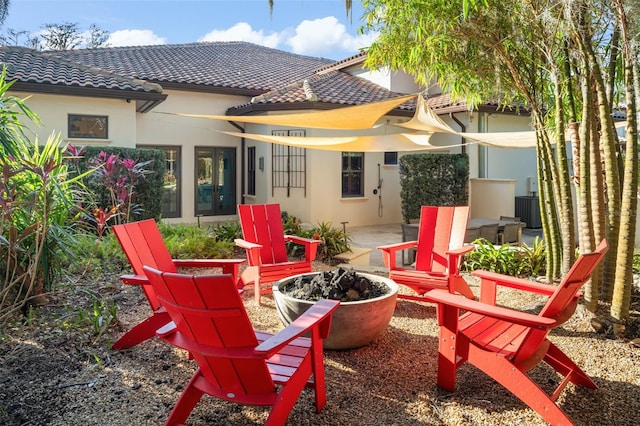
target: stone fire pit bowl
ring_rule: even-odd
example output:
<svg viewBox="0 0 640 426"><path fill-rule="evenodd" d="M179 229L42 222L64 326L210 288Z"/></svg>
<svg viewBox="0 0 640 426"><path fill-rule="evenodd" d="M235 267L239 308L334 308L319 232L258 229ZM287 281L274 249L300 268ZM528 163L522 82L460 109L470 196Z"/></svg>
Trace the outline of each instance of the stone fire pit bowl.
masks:
<svg viewBox="0 0 640 426"><path fill-rule="evenodd" d="M356 301L342 302L333 314L329 337L324 340L323 348L333 350L341 350L357 348L368 344L380 335L387 327L393 315L396 305L398 286L395 282L387 278L365 273L357 273L357 275L367 278L368 280L386 284L389 290L387 294L374 298ZM296 275L279 281L273 286L273 293L278 315L285 326L296 319L316 302L294 298L280 290L299 277L312 277L321 273L321 272Z"/></svg>

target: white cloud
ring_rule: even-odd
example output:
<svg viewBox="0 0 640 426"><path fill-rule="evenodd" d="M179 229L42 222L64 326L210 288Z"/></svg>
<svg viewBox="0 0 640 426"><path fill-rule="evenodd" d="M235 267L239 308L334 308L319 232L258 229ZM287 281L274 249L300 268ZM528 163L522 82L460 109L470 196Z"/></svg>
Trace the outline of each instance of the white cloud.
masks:
<svg viewBox="0 0 640 426"><path fill-rule="evenodd" d="M332 16L327 17L314 20L304 20L295 28L295 34L285 42L291 46L294 53L310 55L324 55L329 54L337 50L347 51L354 54L361 48L368 46L375 35L359 36L355 36L348 33L344 25L338 21L338 19Z"/></svg>
<svg viewBox="0 0 640 426"><path fill-rule="evenodd" d="M109 47L130 46L137 46L166 44L166 39L157 35L152 30L118 30L110 34L107 42Z"/></svg>
<svg viewBox="0 0 640 426"><path fill-rule="evenodd" d="M244 41L265 46L267 47L276 48L280 41L281 35L278 33L273 33L269 35L264 34L263 30L256 31L252 29L251 25L245 22L240 22L227 29L223 30L212 30L198 41Z"/></svg>

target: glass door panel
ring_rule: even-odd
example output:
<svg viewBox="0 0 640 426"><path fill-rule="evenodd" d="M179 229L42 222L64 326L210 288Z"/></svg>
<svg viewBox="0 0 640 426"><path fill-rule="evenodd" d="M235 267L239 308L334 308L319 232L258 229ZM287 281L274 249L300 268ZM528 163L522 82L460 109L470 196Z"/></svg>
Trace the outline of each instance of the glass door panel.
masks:
<svg viewBox="0 0 640 426"><path fill-rule="evenodd" d="M196 203L196 215L210 216L215 215L231 215L236 213L236 181L235 177L236 171L236 148L197 148L196 153L196 193L195 197Z"/></svg>
<svg viewBox="0 0 640 426"><path fill-rule="evenodd" d="M216 172L215 181L215 185L217 193L215 195L216 201L214 205L214 215L232 215L236 213L236 193L235 156L236 152L235 148L215 148L214 153Z"/></svg>
<svg viewBox="0 0 640 426"><path fill-rule="evenodd" d="M195 197L196 203L196 215L213 215L213 166L212 149L197 149L196 156L196 193Z"/></svg>
<svg viewBox="0 0 640 426"><path fill-rule="evenodd" d="M180 216L180 172L179 168L180 162L180 154L179 147L159 147L165 152L166 158L166 170L164 178L163 195L163 207L162 214L163 218L171 218Z"/></svg>

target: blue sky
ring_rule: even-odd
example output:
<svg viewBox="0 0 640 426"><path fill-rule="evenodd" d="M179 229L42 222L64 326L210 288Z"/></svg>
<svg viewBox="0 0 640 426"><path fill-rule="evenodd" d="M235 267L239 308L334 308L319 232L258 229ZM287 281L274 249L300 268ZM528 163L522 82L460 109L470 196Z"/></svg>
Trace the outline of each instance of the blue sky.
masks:
<svg viewBox="0 0 640 426"><path fill-rule="evenodd" d="M34 33L41 31L44 24L77 23L80 30L84 30L94 23L100 28L110 32L110 46L189 43L199 41L242 40L300 54L324 57L339 60L357 53L359 48L370 44L371 36L357 35L363 10L359 0L353 1L353 14L351 19L346 16L344 0L275 0L273 15L269 15L268 0L198 0L194 1L164 0L91 0L79 1L57 0L11 0L8 17L0 30L3 34L9 29Z"/></svg>

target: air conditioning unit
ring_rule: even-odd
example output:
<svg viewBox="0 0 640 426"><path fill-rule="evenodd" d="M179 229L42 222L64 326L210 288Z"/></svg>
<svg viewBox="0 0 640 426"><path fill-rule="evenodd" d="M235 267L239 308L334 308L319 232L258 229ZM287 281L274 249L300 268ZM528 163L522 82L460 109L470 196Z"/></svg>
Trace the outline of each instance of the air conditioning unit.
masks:
<svg viewBox="0 0 640 426"><path fill-rule="evenodd" d="M517 196L515 199L515 214L522 222L526 223L526 227L536 229L542 227L539 203L539 198L536 196Z"/></svg>

